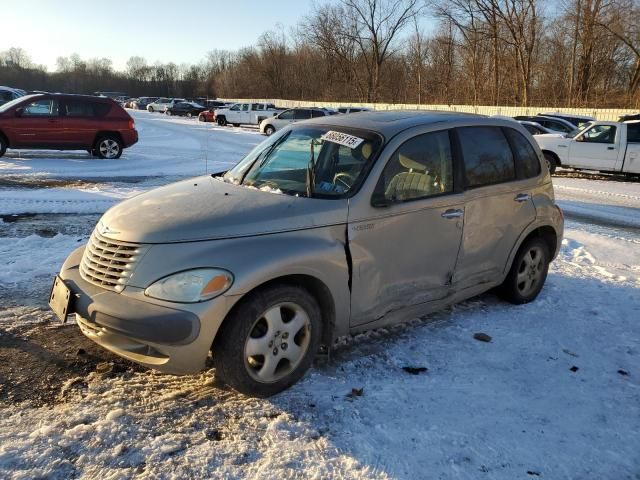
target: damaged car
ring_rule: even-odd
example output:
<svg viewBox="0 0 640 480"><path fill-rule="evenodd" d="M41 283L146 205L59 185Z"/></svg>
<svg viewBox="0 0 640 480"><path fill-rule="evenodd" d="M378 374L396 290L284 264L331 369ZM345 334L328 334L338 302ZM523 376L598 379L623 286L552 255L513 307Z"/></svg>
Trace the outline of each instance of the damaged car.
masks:
<svg viewBox="0 0 640 480"><path fill-rule="evenodd" d="M551 179L543 155L528 132L516 122L460 113L399 111L325 117L293 124L265 139L230 171L183 181L152 190L118 204L103 215L87 243L70 254L54 282L49 303L62 320L73 313L81 331L101 346L134 362L172 374L190 374L202 370L211 360L217 377L242 393L262 397L279 393L300 379L319 352L327 352L338 337L409 320L495 288L508 301L518 304L534 301L543 287L550 262L557 255L563 232L563 215L555 203Z"/></svg>

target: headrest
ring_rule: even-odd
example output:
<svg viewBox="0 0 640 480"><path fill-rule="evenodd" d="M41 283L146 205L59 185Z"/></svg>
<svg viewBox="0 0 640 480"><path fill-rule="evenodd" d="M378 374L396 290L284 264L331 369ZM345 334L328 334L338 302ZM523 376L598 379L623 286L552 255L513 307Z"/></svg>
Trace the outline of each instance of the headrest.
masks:
<svg viewBox="0 0 640 480"><path fill-rule="evenodd" d="M402 154L399 154L399 162L403 167L412 171L419 172L426 172L427 166L424 165L409 158Z"/></svg>

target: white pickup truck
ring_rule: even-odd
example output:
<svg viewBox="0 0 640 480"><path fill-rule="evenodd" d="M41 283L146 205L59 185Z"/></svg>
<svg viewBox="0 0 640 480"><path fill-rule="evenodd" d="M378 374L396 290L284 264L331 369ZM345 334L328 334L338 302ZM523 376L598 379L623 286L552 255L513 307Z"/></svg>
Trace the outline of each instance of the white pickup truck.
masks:
<svg viewBox="0 0 640 480"><path fill-rule="evenodd" d="M276 109L275 104L260 102L255 103L236 103L227 108L216 109L214 113L215 115L215 120L221 127L231 123L234 127L242 124L249 125L259 125L265 119L277 114L282 110Z"/></svg>
<svg viewBox="0 0 640 480"><path fill-rule="evenodd" d="M636 175L640 174L640 121L623 122L615 122L595 121L590 123L574 137L567 138L560 134L547 134L534 136L548 162L549 170L553 173L557 166L606 172L631 174Z"/></svg>

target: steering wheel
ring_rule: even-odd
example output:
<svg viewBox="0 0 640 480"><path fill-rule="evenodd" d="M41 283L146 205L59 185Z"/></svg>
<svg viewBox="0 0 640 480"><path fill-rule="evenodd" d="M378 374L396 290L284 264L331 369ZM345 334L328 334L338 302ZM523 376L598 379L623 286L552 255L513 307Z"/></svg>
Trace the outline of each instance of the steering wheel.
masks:
<svg viewBox="0 0 640 480"><path fill-rule="evenodd" d="M334 184L339 181L341 183L348 189L354 184L355 180L355 178L350 174L346 172L339 172L334 175L333 182Z"/></svg>

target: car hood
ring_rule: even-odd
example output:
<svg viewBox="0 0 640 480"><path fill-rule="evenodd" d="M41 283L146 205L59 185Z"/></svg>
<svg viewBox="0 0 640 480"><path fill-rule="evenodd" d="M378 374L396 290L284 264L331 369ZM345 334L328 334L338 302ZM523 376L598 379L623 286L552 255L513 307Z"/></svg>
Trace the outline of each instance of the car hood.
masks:
<svg viewBox="0 0 640 480"><path fill-rule="evenodd" d="M272 193L227 183L209 176L202 176L154 189L122 202L113 207L104 214L97 227L101 235L118 240L140 243L168 243L240 237L305 229L347 223L347 199L317 199Z"/></svg>

